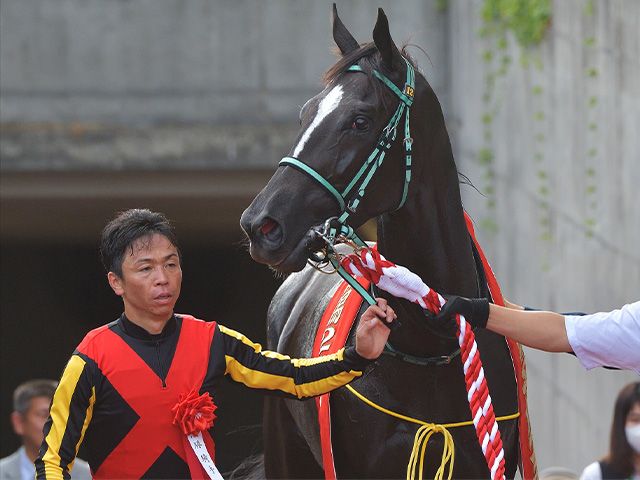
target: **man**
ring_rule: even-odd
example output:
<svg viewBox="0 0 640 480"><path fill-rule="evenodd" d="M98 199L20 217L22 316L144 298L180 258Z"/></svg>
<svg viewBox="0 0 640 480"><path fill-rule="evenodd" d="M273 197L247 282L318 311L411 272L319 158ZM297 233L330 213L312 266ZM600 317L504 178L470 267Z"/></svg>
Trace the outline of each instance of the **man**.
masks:
<svg viewBox="0 0 640 480"><path fill-rule="evenodd" d="M491 330L532 348L552 352L574 352L582 364L587 369L603 366L632 370L640 375L640 301L628 304L617 310L586 315L564 315L546 311L524 310L520 306L509 304L508 308L489 303L487 299L472 299L450 295L436 318L442 320L449 319L456 314L462 314L472 326Z"/></svg>
<svg viewBox="0 0 640 480"><path fill-rule="evenodd" d="M34 462L38 455L38 451L43 440L43 428L49 412L49 408L57 383L52 380L41 379L43 380L30 380L18 386L13 394L13 406L14 410L11 415L12 426L16 434L21 437L22 445L15 453L0 460L0 480L32 480L35 475ZM89 468L86 462L78 459L75 463L72 479L82 480L91 478Z"/></svg>
<svg viewBox="0 0 640 480"><path fill-rule="evenodd" d="M123 300L124 312L118 320L88 333L69 360L53 399L40 456L36 461L37 478L59 479L66 475L83 440L94 478L207 478L221 478L213 465L215 454L210 430L214 417L216 393L224 374L250 387L296 398L315 396L342 386L361 375L364 368L381 353L389 334L387 324L395 319L394 311L382 300L362 314L356 335L356 346L343 349L336 354L313 359L292 359L274 352L264 351L241 334L214 322L203 322L188 315L174 315L174 306L180 294L182 275L177 239L167 219L162 214L134 208L122 213L109 223L102 232L101 253L110 287Z"/></svg>

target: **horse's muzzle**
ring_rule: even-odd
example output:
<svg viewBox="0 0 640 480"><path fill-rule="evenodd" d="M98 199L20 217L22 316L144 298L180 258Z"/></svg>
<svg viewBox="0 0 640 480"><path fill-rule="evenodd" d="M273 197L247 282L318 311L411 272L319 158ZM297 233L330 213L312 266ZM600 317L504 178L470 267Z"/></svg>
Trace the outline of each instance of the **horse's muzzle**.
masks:
<svg viewBox="0 0 640 480"><path fill-rule="evenodd" d="M245 211L241 217L240 224L242 228L252 244L257 244L262 248L269 251L276 251L281 247L284 241L283 229L280 223L276 220L268 216L264 216L260 218L254 218Z"/></svg>

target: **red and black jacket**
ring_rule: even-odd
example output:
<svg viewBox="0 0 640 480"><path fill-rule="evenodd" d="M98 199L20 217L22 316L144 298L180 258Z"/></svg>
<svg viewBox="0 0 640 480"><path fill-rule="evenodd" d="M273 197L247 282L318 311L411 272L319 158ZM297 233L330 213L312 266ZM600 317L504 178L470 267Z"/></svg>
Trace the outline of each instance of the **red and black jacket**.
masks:
<svg viewBox="0 0 640 480"><path fill-rule="evenodd" d="M160 335L152 335L123 317L88 333L68 362L53 399L49 418L45 426L45 437L36 466L37 478L68 478L80 445L84 445L85 455L95 478L190 478L180 429L174 425L171 409L177 402L180 395L194 389L201 393L209 392L214 399L220 382L225 375L248 386L298 398L304 398L328 392L358 377L369 362L358 355L353 347L319 359L293 359L275 352L268 352L239 333L213 322L204 322L187 315L173 315Z"/></svg>

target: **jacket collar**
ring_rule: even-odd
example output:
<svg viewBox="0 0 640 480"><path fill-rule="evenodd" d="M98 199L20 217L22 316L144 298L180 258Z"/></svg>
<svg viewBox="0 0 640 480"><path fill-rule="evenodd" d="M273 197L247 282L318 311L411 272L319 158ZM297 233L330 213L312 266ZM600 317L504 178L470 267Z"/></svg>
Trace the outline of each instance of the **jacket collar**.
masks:
<svg viewBox="0 0 640 480"><path fill-rule="evenodd" d="M124 313L120 316L119 322L125 333L135 338L142 340L156 341L164 339L172 335L176 331L177 325L177 318L173 314L166 324L161 333L157 334L151 334L143 328L137 325L127 318Z"/></svg>

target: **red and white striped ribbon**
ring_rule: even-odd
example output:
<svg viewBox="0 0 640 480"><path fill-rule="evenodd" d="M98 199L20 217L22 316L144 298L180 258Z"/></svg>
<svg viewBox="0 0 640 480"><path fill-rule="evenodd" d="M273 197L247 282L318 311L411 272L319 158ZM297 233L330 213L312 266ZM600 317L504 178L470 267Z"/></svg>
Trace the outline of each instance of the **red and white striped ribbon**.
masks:
<svg viewBox="0 0 640 480"><path fill-rule="evenodd" d="M474 333L462 315L456 315L457 337L460 346L469 404L478 440L490 471L492 480L505 479L505 464L503 446L476 342ZM397 297L404 298L417 304L438 314L446 299L430 288L415 274L406 268L385 259L378 251L364 248L358 254L353 254L343 257L340 265L352 275L366 277L380 288Z"/></svg>

